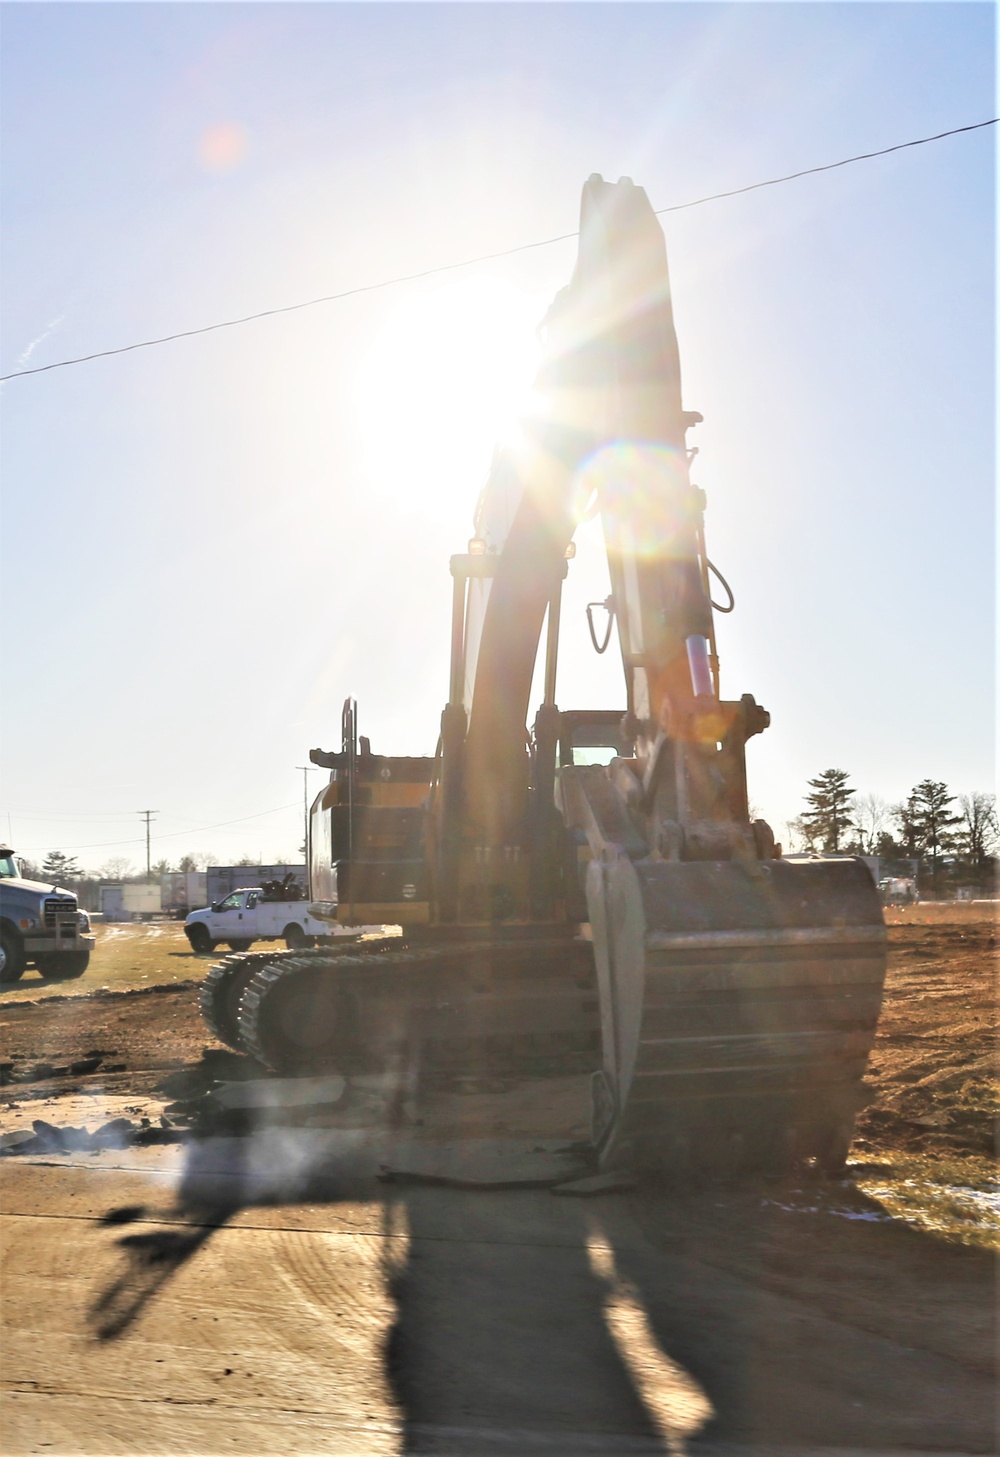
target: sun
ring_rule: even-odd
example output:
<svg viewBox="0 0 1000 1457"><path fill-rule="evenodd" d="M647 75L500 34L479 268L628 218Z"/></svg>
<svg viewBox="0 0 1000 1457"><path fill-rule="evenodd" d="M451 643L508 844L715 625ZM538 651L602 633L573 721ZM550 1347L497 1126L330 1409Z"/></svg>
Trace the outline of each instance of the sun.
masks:
<svg viewBox="0 0 1000 1457"><path fill-rule="evenodd" d="M544 314L546 302L497 277L478 276L448 281L412 294L388 317L358 375L359 400L367 471L376 491L404 509L409 506L460 532L469 528L477 497L488 471L494 445L509 435L531 387L538 360L537 326Z"/></svg>

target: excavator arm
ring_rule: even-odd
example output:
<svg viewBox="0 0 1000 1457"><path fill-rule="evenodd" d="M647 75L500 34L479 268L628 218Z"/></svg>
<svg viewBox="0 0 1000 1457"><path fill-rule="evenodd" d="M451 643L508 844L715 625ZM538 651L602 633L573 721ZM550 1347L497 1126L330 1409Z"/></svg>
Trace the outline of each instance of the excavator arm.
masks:
<svg viewBox="0 0 1000 1457"><path fill-rule="evenodd" d="M544 796L554 780L558 711L554 700L560 590L580 506L587 497L602 516L625 679L625 738L632 744L644 790L660 821L653 838L687 836L728 856L734 846L755 854L748 820L743 748L746 738L766 726L767 716L749 699L726 705L718 700L718 668L704 543L703 494L690 483L686 431L702 417L684 410L664 237L644 191L627 180L612 184L593 176L583 188L579 256L573 278L554 303L543 327L543 360L536 383L533 412L522 424L517 442L499 453L479 504L470 554L451 560L456 589L451 698L442 723L443 767L442 828L441 900L457 918L525 904L550 847L537 843L544 815L528 813L531 789ZM525 740L531 682L547 613L545 696L535 726L535 765L529 763Z"/></svg>

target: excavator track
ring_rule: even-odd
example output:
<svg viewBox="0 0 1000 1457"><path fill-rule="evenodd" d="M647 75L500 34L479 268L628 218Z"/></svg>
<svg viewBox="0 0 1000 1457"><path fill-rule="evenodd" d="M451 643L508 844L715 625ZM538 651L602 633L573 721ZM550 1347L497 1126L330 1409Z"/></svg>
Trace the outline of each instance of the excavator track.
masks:
<svg viewBox="0 0 1000 1457"><path fill-rule="evenodd" d="M262 966L278 964L294 957L298 961L322 958L331 959L350 952L372 954L387 942L399 946L398 938L376 938L363 942L350 938L333 947L241 953L228 956L209 970L200 990L200 1009L205 1023L216 1038L235 1051L246 1051L240 1032L238 1015L241 998L253 976Z"/></svg>
<svg viewBox="0 0 1000 1457"><path fill-rule="evenodd" d="M200 995L200 1008L204 1021L216 1039L235 1051L244 1051L239 1032L238 1017L239 1001L252 976L261 966L274 963L294 953L288 952L270 951L232 954L210 968L202 984ZM299 957L310 953L298 952Z"/></svg>
<svg viewBox="0 0 1000 1457"><path fill-rule="evenodd" d="M333 955L325 952L271 958L253 971L239 1000L239 1045L277 1073L379 1071L398 1066L401 1057L427 1072L458 1074L552 1075L587 1072L594 1066L599 1042L597 1000L590 947L561 938L543 942L478 942L427 946L400 944L371 953Z"/></svg>

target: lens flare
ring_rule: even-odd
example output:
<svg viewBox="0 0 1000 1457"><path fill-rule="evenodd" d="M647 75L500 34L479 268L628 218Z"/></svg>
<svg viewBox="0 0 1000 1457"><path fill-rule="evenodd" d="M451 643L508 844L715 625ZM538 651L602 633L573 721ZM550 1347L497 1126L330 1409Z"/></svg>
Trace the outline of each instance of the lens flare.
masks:
<svg viewBox="0 0 1000 1457"><path fill-rule="evenodd" d="M241 163L246 155L247 139L244 130L234 123L220 123L207 128L200 137L197 150L199 161L206 170L219 173L231 170Z"/></svg>
<svg viewBox="0 0 1000 1457"><path fill-rule="evenodd" d="M600 448L581 465L574 480L578 519L583 522L599 510L606 522L614 523L619 515L619 504L630 529L630 548L637 556L658 559L670 556L687 527L691 494L685 454L667 446L620 440Z"/></svg>

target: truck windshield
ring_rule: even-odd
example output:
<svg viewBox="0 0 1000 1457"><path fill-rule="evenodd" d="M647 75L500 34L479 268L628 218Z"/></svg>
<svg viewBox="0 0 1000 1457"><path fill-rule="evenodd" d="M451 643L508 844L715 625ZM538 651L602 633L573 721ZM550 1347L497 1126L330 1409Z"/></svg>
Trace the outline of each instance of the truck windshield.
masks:
<svg viewBox="0 0 1000 1457"><path fill-rule="evenodd" d="M14 856L10 854L0 855L0 878L19 878L19 872Z"/></svg>

